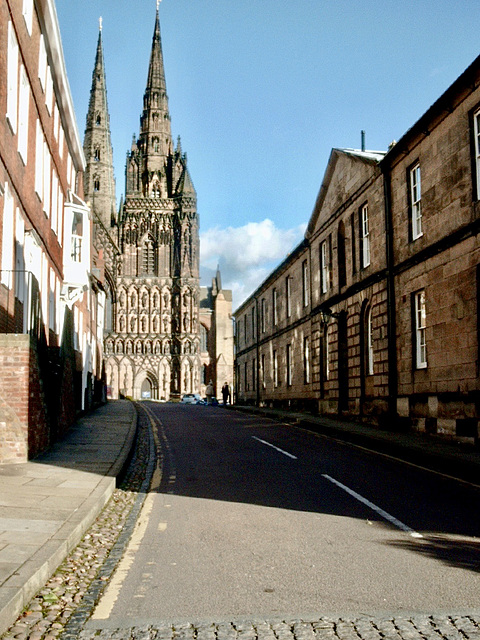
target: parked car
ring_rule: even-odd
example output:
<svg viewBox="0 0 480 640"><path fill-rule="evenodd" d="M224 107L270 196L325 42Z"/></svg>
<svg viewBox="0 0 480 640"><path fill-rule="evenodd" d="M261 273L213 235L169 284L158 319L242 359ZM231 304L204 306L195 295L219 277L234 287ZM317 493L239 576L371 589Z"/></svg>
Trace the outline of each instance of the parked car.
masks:
<svg viewBox="0 0 480 640"><path fill-rule="evenodd" d="M187 393L189 394L184 394L181 400L181 403L190 404L204 404L203 400L199 394L191 393Z"/></svg>

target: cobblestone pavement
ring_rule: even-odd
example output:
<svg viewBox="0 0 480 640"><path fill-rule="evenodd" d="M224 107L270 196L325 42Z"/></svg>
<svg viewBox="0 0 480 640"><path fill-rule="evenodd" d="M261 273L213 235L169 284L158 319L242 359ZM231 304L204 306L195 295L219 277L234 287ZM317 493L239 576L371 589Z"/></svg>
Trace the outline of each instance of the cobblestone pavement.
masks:
<svg viewBox="0 0 480 640"><path fill-rule="evenodd" d="M299 620L271 622L267 621L236 623L189 624L135 627L127 629L82 631L78 636L79 640L383 640L442 640L471 640L480 638L480 615L452 616L426 616L374 618L365 617L332 619L327 617L316 620Z"/></svg>
<svg viewBox="0 0 480 640"><path fill-rule="evenodd" d="M154 640L403 640L480 640L480 613L460 615L428 615L368 617L319 617L315 619L297 619L278 621L223 622L180 624L159 624L121 629L85 629L84 626L123 553L142 505L154 466L154 445L148 415L138 406L139 431L135 453L124 481L78 546L62 564L13 625L0 640Z"/></svg>

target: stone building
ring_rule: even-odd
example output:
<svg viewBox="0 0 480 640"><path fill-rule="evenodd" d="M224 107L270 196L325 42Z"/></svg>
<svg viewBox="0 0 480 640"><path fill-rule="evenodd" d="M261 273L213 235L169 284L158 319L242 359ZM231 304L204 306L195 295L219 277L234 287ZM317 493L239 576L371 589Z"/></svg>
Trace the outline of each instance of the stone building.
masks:
<svg viewBox="0 0 480 640"><path fill-rule="evenodd" d="M411 428L421 431L477 441L479 434L479 285L480 61L478 57L406 134L385 153L360 150L333 149L304 240L236 311L236 383L237 401L351 416L393 428Z"/></svg>
<svg viewBox="0 0 480 640"><path fill-rule="evenodd" d="M12 460L21 461L34 457L62 435L78 413L102 398L102 339L105 299L102 282L97 276L90 241L92 229L91 214L83 200L84 159L67 78L59 29L53 0L43 2L0 0L0 64L5 73L0 88L0 423L2 430L0 441L0 461Z"/></svg>
<svg viewBox="0 0 480 640"><path fill-rule="evenodd" d="M161 41L159 14L157 10L138 138L134 139L127 155L125 196L116 215L114 176L101 30L99 35L84 142L87 167L85 175L85 194L93 211L95 226L95 246L101 258L108 290L108 306L105 343L107 380L111 397L128 396L135 398L178 399L183 393L201 392L203 370L201 361L199 312L200 296L199 263L199 226L195 190L187 166L187 157L181 148L180 137L174 145L172 138ZM233 337L229 347L233 355Z"/></svg>
<svg viewBox="0 0 480 640"><path fill-rule="evenodd" d="M220 270L218 269L210 287L201 286L199 315L200 321L200 348L202 369L201 376L201 385L200 392L204 397L206 385L212 380L216 397L221 398L221 391L223 384L228 383L232 395L233 390L234 352L233 345L234 341L232 317L232 291L223 289L222 284Z"/></svg>

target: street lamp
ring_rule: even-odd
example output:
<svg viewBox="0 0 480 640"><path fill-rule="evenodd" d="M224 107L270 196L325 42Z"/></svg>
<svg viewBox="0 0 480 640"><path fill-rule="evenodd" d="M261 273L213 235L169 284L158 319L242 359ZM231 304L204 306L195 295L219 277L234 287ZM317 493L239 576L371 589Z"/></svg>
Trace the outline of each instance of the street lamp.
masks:
<svg viewBox="0 0 480 640"><path fill-rule="evenodd" d="M339 318L340 316L340 312L333 312L330 308L320 309L320 314L322 323L327 324L329 323L330 318Z"/></svg>

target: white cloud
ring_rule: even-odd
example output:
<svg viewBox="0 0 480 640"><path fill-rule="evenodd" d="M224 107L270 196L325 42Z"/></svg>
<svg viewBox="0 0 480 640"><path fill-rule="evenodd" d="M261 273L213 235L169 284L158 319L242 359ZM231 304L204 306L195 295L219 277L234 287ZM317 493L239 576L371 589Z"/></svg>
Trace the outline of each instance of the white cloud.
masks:
<svg viewBox="0 0 480 640"><path fill-rule="evenodd" d="M252 222L240 227L210 228L200 234L200 260L203 279L201 284L210 284L210 279L214 275L217 265L220 266L223 288L232 289L233 295L233 309L237 308L302 239L305 231L305 224L286 230L277 228L271 220L266 219L260 222Z"/></svg>

